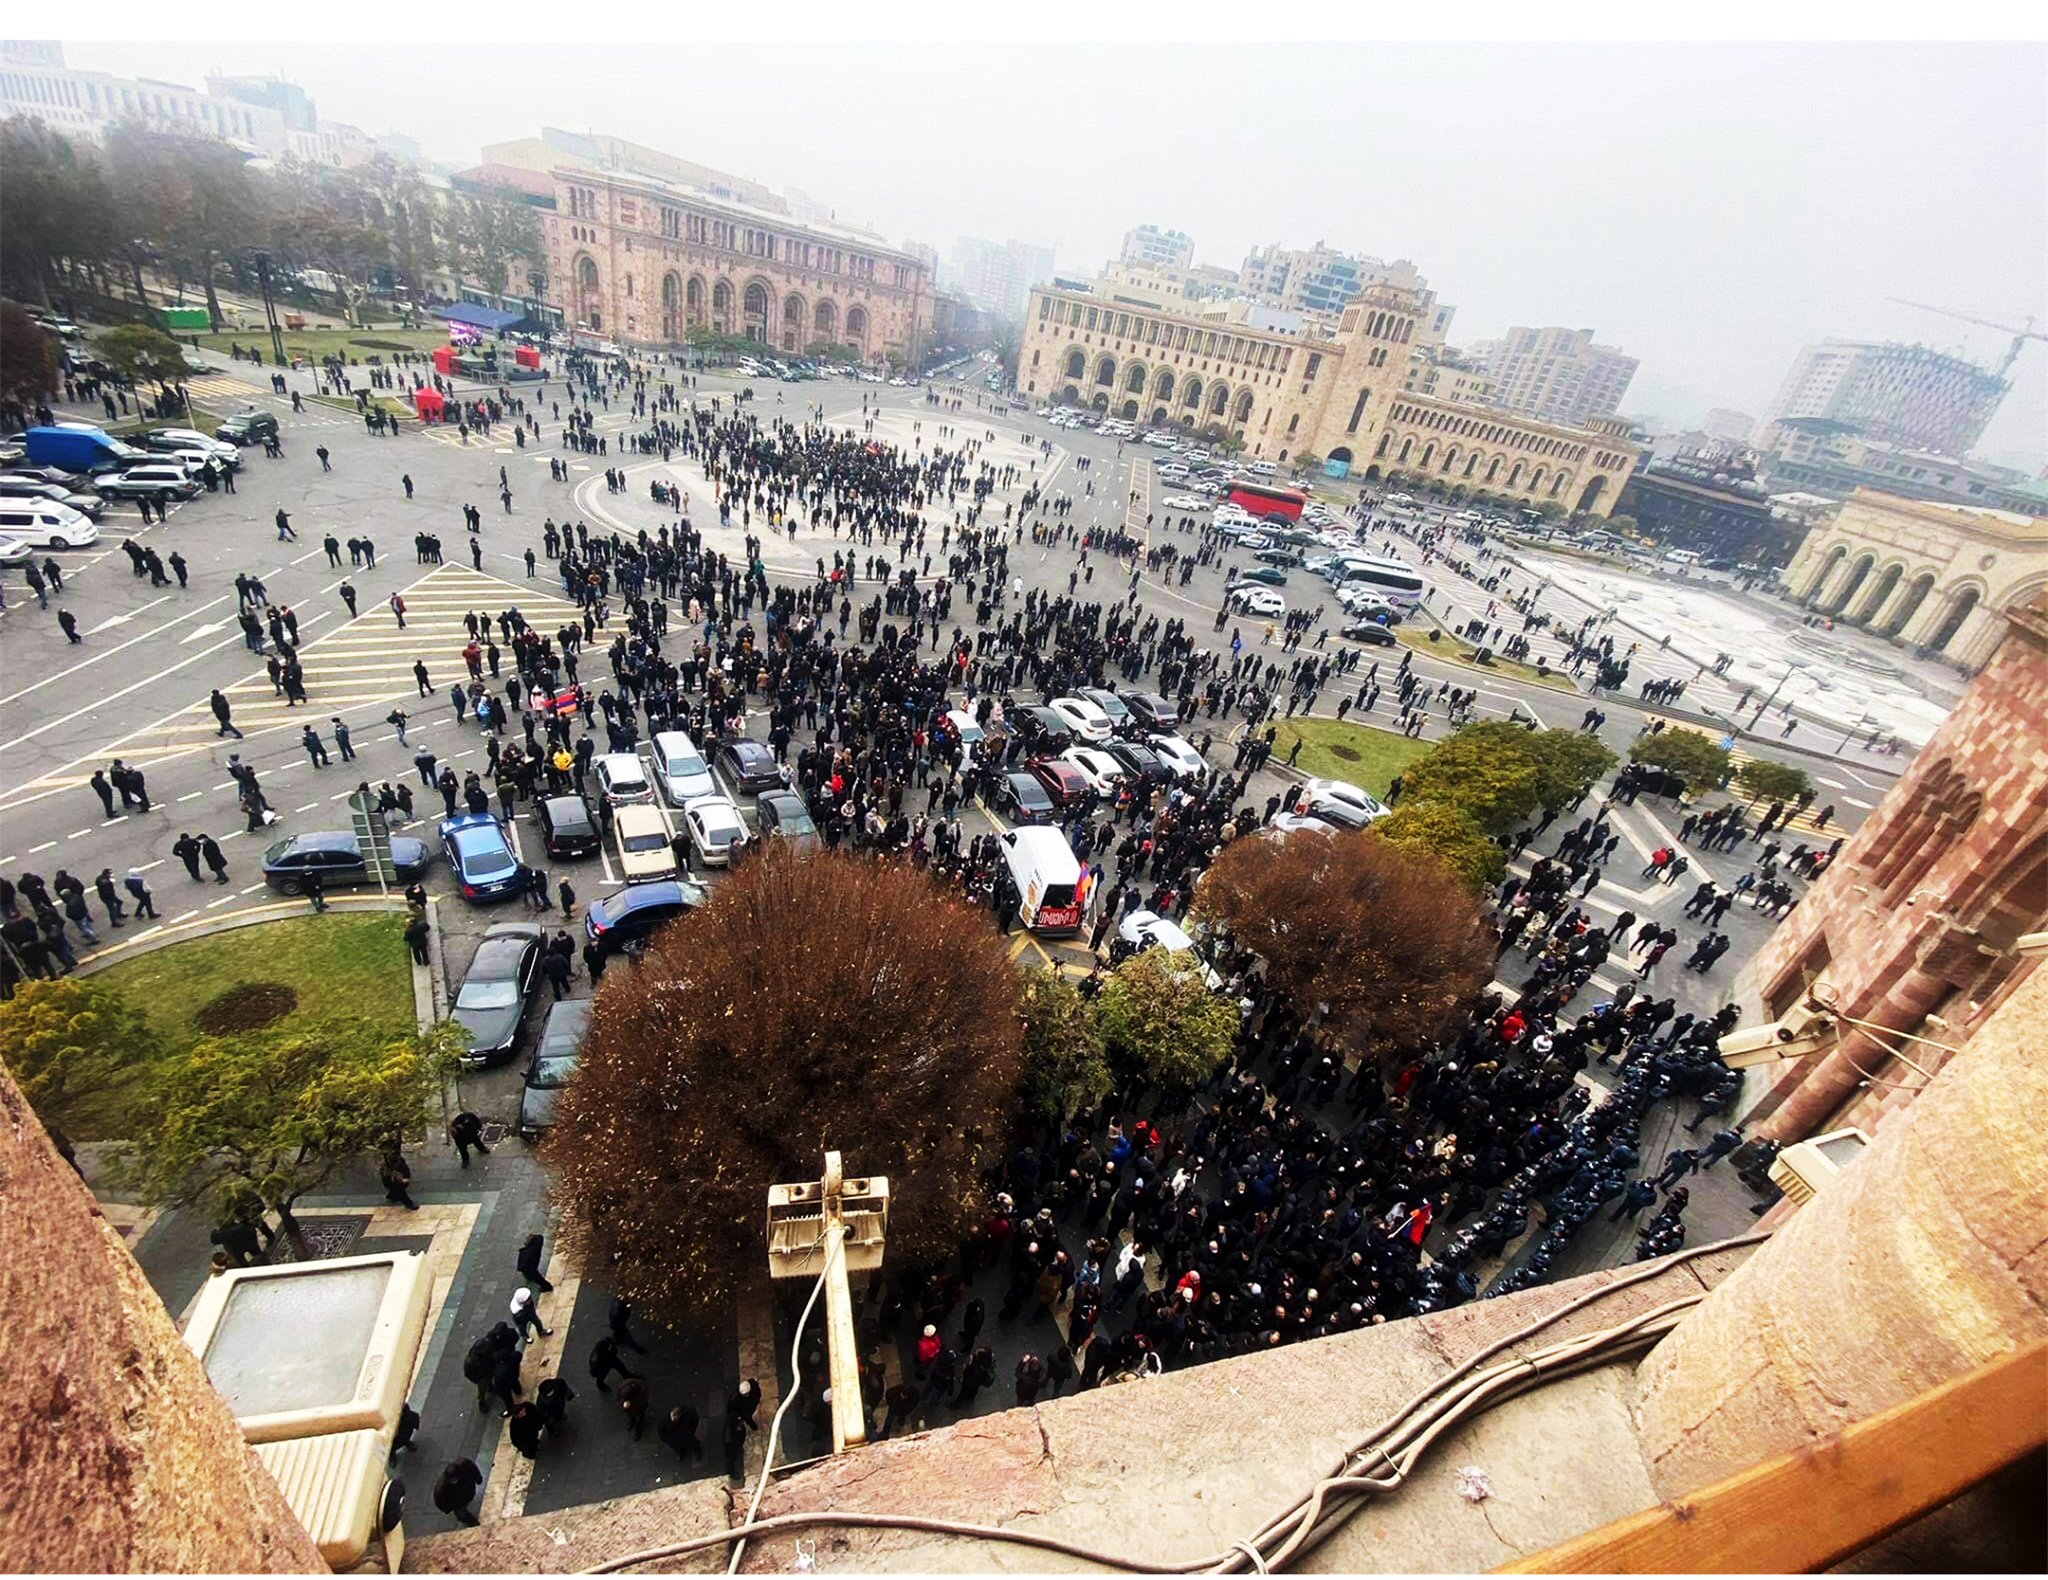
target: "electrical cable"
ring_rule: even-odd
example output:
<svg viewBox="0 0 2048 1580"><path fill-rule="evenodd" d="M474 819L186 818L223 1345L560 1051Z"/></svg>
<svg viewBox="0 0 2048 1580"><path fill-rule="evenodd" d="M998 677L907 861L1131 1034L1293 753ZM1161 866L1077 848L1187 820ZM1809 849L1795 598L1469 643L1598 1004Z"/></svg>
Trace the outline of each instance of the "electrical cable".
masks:
<svg viewBox="0 0 2048 1580"><path fill-rule="evenodd" d="M783 1417L798 1395L802 1382L800 1360L803 1335L812 1311L829 1278L834 1256L839 1253L844 1231L835 1228L828 1231L825 1263L797 1323L791 1347L791 1386L772 1418L762 1468L758 1477L742 1532L755 1524L767 1481L773 1466ZM745 1550L745 1536L734 1542L727 1573L736 1575Z"/></svg>
<svg viewBox="0 0 2048 1580"><path fill-rule="evenodd" d="M745 1525L620 1556L580 1571L585 1574L610 1574L730 1543L736 1549L727 1573L735 1573L745 1544L752 1537L817 1526L905 1530L1026 1546L1127 1572L1169 1575L1238 1573L1247 1564L1261 1572L1284 1568L1288 1560L1326 1540L1370 1497L1398 1489L1433 1444L1468 1418L1547 1381L1593 1368L1661 1337L1706 1296L1704 1291L1665 1303L1603 1330L1560 1342L1543 1351L1480 1372L1483 1363L1578 1311L1701 1256L1761 1243L1769 1234L1753 1233L1690 1249L1630 1270L1495 1340L1422 1389L1379 1425L1361 1435L1300 1499L1230 1548L1201 1558L1173 1563L1146 1562L1045 1534L1012 1528L904 1514L833 1510L800 1512L761 1520L757 1514L768 1471L765 1465ZM1375 1453L1388 1463L1389 1475L1358 1475L1355 1462ZM798 1326L798 1337L823 1285L822 1276ZM1336 1508L1325 1507L1338 1494L1347 1500ZM788 1399L774 1417L778 1427Z"/></svg>

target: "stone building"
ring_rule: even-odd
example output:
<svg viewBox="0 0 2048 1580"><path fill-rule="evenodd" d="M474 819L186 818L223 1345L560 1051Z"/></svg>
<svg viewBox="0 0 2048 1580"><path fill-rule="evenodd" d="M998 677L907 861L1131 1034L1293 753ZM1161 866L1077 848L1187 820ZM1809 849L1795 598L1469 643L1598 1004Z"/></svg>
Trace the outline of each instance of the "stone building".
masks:
<svg viewBox="0 0 2048 1580"><path fill-rule="evenodd" d="M680 344L693 326L755 341L774 351L797 354L818 343L851 346L864 360L915 363L931 331L935 291L928 268L917 258L853 227L797 219L701 188L641 173L564 165L555 169L556 209L540 216L549 296L576 328L640 344Z"/></svg>
<svg viewBox="0 0 2048 1580"><path fill-rule="evenodd" d="M1751 1115L1765 1134L1788 1141L1852 1124L1871 1132L1914 1095L2038 963L2019 948L2019 941L2048 927L2048 592L2037 592L2033 602L2000 618L2004 638L1940 730L1737 980L1741 1000L1777 1020L1810 994L1881 1033L1844 1023L1839 1043L1786 1069Z"/></svg>
<svg viewBox="0 0 2048 1580"><path fill-rule="evenodd" d="M1413 347L1427 332L1432 307L1415 292L1376 282L1332 321L1304 320L1298 328L1259 327L1250 303L1139 302L1072 285L1041 286L1032 292L1020 354L1018 384L1035 398L1076 403L1133 420L1234 440L1252 457L1284 462L1307 455L1343 463L1370 480L1398 471L1436 475L1449 487L1607 515L1638 457L1625 420L1607 419L1573 429L1404 391Z"/></svg>
<svg viewBox="0 0 2048 1580"><path fill-rule="evenodd" d="M1981 666L2005 635L2001 616L2048 584L2048 517L1907 499L1859 489L1830 522L1812 529L1784 574L1785 588L1807 607L1867 629L1924 653L1943 655L1969 670Z"/></svg>

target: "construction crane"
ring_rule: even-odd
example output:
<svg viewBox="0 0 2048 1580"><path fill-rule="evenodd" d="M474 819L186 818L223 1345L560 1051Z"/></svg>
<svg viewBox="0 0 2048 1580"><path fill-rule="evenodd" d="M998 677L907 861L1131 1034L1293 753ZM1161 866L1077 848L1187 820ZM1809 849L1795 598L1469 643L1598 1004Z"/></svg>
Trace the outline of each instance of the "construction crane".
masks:
<svg viewBox="0 0 2048 1580"><path fill-rule="evenodd" d="M1954 319L2002 331L2013 336L2008 350L1996 371L2000 378L2005 377L2019 356L2027 339L2048 341L2048 335L2034 330L2035 319L2029 315L2022 327L2003 324L1944 308L1892 297L1893 302Z"/></svg>

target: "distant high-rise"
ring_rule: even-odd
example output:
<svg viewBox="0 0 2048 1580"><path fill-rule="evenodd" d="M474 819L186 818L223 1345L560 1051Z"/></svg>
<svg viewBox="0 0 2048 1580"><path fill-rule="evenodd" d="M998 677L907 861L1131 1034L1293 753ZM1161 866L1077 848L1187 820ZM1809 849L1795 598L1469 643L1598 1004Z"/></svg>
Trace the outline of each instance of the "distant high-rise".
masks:
<svg viewBox="0 0 2048 1580"><path fill-rule="evenodd" d="M1862 437L1954 456L1967 455L1995 414L2009 386L2005 380L1967 360L1919 345L1831 340L1802 348L1774 401L1765 426L1787 419L1817 418L1837 422Z"/></svg>
<svg viewBox="0 0 2048 1580"><path fill-rule="evenodd" d="M1484 370L1494 383L1494 403L1505 409L1576 427L1595 419L1614 415L1639 364L1638 360L1612 347L1595 344L1592 329L1514 327L1501 339L1472 350L1484 358Z"/></svg>
<svg viewBox="0 0 2048 1580"><path fill-rule="evenodd" d="M1144 224L1125 232L1120 258L1127 262L1152 264L1177 269L1186 269L1192 265L1194 245L1189 234L1178 230L1165 230L1150 224Z"/></svg>
<svg viewBox="0 0 2048 1580"><path fill-rule="evenodd" d="M1015 240L999 243L981 238L961 237L956 242L943 275L945 285L988 311L1014 321L1021 317L1031 287L1052 277L1054 257L1052 249Z"/></svg>

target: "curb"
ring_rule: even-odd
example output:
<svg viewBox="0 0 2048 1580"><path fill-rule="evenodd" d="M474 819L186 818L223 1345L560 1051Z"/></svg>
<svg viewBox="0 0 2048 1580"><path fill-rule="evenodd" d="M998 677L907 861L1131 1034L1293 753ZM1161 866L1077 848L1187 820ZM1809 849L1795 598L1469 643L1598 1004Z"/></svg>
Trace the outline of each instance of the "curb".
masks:
<svg viewBox="0 0 2048 1580"><path fill-rule="evenodd" d="M80 959L75 975L84 976L104 968L166 947L223 932L297 916L317 915L299 901L288 901L250 907L217 916L170 926L103 948ZM408 908L402 900L392 902L381 897L347 896L330 899L328 909L380 913L404 913ZM415 982L415 998L418 1003L419 985Z"/></svg>

